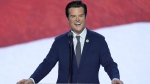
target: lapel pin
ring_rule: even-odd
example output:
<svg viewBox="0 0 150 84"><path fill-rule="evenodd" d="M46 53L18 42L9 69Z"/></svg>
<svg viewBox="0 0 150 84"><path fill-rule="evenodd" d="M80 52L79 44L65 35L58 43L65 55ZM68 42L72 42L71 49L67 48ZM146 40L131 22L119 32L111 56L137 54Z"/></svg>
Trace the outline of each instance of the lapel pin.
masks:
<svg viewBox="0 0 150 84"><path fill-rule="evenodd" d="M86 40L87 44L89 41L87 38Z"/></svg>

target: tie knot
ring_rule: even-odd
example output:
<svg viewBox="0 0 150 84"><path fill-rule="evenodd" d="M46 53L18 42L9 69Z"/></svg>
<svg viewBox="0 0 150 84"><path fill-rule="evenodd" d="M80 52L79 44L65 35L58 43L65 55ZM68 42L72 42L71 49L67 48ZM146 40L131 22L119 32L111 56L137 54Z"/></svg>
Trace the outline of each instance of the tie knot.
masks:
<svg viewBox="0 0 150 84"><path fill-rule="evenodd" d="M76 36L77 41L81 40L80 39L80 36Z"/></svg>

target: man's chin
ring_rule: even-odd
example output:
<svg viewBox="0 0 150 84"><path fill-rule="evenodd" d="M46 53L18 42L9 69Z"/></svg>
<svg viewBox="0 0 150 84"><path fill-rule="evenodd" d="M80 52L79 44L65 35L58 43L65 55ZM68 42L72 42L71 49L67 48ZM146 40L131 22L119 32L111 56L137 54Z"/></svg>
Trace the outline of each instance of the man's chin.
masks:
<svg viewBox="0 0 150 84"><path fill-rule="evenodd" d="M77 34L80 34L83 30L75 30L73 31Z"/></svg>

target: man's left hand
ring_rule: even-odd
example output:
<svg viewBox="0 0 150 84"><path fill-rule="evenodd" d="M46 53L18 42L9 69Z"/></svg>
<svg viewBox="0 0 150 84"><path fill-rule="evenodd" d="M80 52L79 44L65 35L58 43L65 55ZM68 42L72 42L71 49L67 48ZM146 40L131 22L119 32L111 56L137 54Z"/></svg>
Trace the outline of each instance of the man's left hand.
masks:
<svg viewBox="0 0 150 84"><path fill-rule="evenodd" d="M123 84L123 82L122 81L118 79L119 80L112 80L112 84Z"/></svg>

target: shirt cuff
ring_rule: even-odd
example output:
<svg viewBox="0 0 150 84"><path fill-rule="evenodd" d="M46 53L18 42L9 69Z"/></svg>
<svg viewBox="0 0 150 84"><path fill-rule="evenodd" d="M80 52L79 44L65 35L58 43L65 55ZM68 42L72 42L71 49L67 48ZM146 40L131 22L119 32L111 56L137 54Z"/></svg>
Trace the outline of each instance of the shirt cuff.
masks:
<svg viewBox="0 0 150 84"><path fill-rule="evenodd" d="M113 78L112 81L115 80L119 80L121 79L115 78Z"/></svg>
<svg viewBox="0 0 150 84"><path fill-rule="evenodd" d="M28 78L32 80L33 84L35 84L35 82L33 78Z"/></svg>

